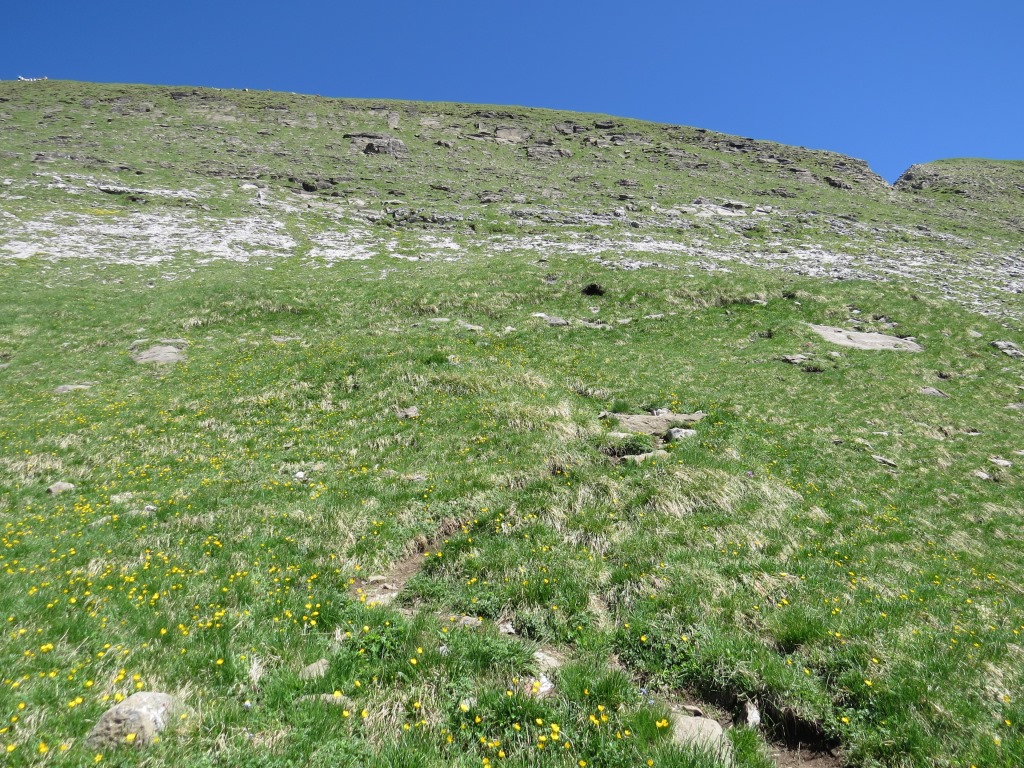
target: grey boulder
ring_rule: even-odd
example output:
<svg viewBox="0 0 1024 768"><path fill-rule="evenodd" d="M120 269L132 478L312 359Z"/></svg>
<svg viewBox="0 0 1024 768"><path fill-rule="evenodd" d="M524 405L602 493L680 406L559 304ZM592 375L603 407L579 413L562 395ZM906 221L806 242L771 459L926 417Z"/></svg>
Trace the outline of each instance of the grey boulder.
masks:
<svg viewBox="0 0 1024 768"><path fill-rule="evenodd" d="M181 704L173 695L156 692L140 692L134 694L105 712L87 736L86 745L91 749L105 749L127 744L137 748L147 746L153 743L158 734L168 726L172 719L182 708Z"/></svg>

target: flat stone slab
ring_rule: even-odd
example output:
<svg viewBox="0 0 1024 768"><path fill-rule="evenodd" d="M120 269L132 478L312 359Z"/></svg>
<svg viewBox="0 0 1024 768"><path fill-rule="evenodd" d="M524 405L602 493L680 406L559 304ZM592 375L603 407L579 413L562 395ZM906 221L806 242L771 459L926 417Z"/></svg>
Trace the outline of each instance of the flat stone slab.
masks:
<svg viewBox="0 0 1024 768"><path fill-rule="evenodd" d="M47 493L51 495L57 495L75 489L74 485L67 482L61 481L53 484L47 488Z"/></svg>
<svg viewBox="0 0 1024 768"><path fill-rule="evenodd" d="M855 331L823 325L809 324L809 327L827 341L842 346L865 350L889 350L918 352L924 349L918 344L910 340L884 334Z"/></svg>
<svg viewBox="0 0 1024 768"><path fill-rule="evenodd" d="M70 392L90 389L92 385L82 384L67 384L56 387L53 391L57 394L65 394Z"/></svg>
<svg viewBox="0 0 1024 768"><path fill-rule="evenodd" d="M124 745L129 745L137 748L152 744L156 736L167 727L171 720L182 707L179 701L169 694L156 692L140 692L134 694L105 712L86 738L86 745L91 749L106 749Z"/></svg>

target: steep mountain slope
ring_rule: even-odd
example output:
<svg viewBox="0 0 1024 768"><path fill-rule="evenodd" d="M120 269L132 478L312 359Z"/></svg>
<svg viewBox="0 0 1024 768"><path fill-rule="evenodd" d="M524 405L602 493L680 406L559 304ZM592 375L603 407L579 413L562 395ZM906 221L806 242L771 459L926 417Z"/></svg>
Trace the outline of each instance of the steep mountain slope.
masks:
<svg viewBox="0 0 1024 768"><path fill-rule="evenodd" d="M891 188L857 159L689 128L516 107L341 100L288 94L48 82L0 83L0 758L4 765L360 766L702 768L979 766L1017 768L1024 763L1023 703L1024 357L1020 164L958 159L913 167ZM127 708L135 692L155 693L156 719Z"/></svg>

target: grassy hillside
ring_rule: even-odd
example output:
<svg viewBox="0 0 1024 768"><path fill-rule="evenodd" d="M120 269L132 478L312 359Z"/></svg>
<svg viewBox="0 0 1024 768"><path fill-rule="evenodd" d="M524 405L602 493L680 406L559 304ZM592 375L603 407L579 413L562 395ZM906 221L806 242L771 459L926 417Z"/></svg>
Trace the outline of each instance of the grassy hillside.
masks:
<svg viewBox="0 0 1024 768"><path fill-rule="evenodd" d="M51 82L0 84L0 618L0 758L8 764L478 766L1016 766L1024 762L1021 562L1024 360L992 342L1022 345L1020 164L951 160L913 168L891 189L861 162L829 153L616 118L505 107L332 100L309 96ZM86 739L104 710L138 690L172 692L184 705L155 745L100 749ZM923 351L857 350L826 342L809 323L913 338ZM687 705L723 724L729 746L713 752L674 737ZM676 442L634 432L628 417L660 410L703 416ZM179 351L179 363L135 362L152 345Z"/></svg>

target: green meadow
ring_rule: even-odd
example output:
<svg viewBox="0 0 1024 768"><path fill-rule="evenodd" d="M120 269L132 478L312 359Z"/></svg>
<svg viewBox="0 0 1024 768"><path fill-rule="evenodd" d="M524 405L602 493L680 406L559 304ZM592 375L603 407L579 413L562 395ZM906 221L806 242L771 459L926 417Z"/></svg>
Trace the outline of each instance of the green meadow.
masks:
<svg viewBox="0 0 1024 768"><path fill-rule="evenodd" d="M1011 768L1024 764L1023 465L1024 363L991 342L1023 343L1019 296L1002 293L984 315L961 294L893 273L886 280L828 279L733 259L708 267L711 239L733 256L777 237L776 255L853 238L844 253L902 246L920 236L943 242L963 281L996 295L972 260L1020 247L1013 206L1000 197L983 210L944 190L886 208L891 189L864 192L853 204L860 219L930 234L823 234L843 209L842 188L812 183L761 231L684 213L688 226L650 223L541 220L563 204L534 190L567 178L552 166L515 171L502 146L473 145L465 163L439 166L411 186L416 147L449 150L409 134L410 160L359 157L341 166L352 180L305 192L278 174L243 176L267 191L261 216L296 245L250 245L244 259L212 258L194 238L204 227L215 247L255 208L236 177L198 177L227 157L171 134L176 102L161 88L133 95L162 109L112 118L136 126L119 137L81 99L119 98L117 87L50 83L35 96L4 83L7 134L22 142L0 164L7 251L0 251L0 765L692 767L850 766ZM104 712L137 691L170 692L183 704L153 745L94 749L86 737ZM303 142L342 145L340 131L322 127L330 103L282 96L299 124L260 137L260 124L205 118L210 128L300 153ZM911 337L923 351L859 350L827 343L809 323ZM80 126L64 143L96 143L40 163L28 142L49 114ZM677 441L622 430L628 415L704 413ZM673 726L686 706L724 725L725 749L680 743ZM528 202L477 204L487 152ZM746 195L764 179L731 174L708 183L718 201ZM405 207L463 218L407 221L385 199L400 175ZM323 243L366 229L366 253L331 259ZM132 357L154 344L181 350L179 363L138 363ZM437 192L431 184L465 192L459 202L417 207L408 198ZM91 188L82 178L147 188L134 196ZM669 170L634 171L646 189L671 180ZM634 231L688 246L652 252ZM578 216L600 203L566 195L563 209ZM592 166L630 161L613 142ZM335 209L362 194L381 217L367 221L359 205ZM145 217L160 214L167 237L155 245ZM685 199L704 181L676 169ZM155 188L199 190L196 198L156 196ZM617 194L618 165L595 196ZM11 255L35 236L47 252ZM549 123L565 116L519 109ZM234 105L271 94L233 94Z"/></svg>

